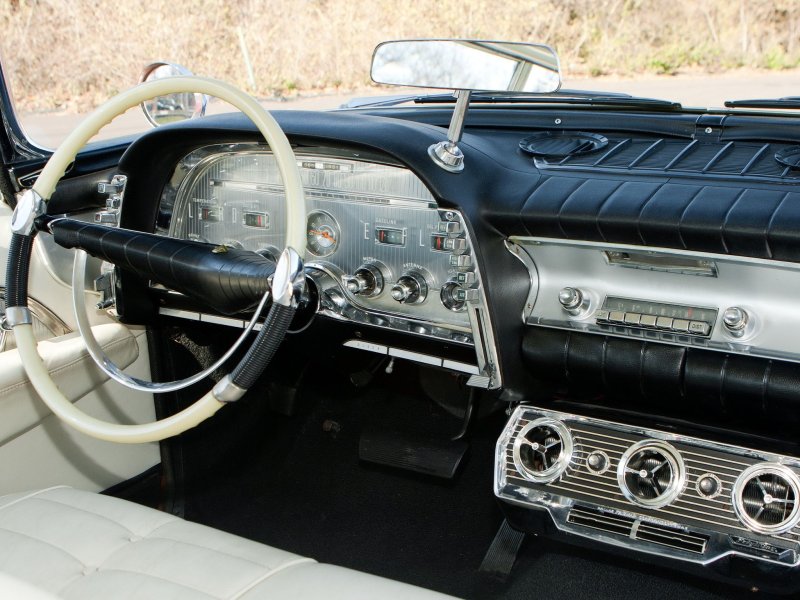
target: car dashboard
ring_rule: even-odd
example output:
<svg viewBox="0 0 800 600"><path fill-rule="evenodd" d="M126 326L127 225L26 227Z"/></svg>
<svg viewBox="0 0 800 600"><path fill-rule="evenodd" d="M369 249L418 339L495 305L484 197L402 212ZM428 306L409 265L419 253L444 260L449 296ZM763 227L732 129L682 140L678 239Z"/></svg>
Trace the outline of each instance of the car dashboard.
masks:
<svg viewBox="0 0 800 600"><path fill-rule="evenodd" d="M796 438L800 316L794 307L800 288L800 171L789 161L800 141L786 117L706 114L702 111L655 113L501 106L472 109L463 140L464 173L447 173L430 162L425 148L441 139L450 112L444 107L369 108L321 113L275 113L294 146L308 202L305 317L292 327L301 336L325 320L339 325L336 346L444 370L508 408L509 420L496 446L494 492L514 528L633 555L670 559L675 566L731 579L795 581L800 559L800 463ZM275 259L284 242L283 194L276 164L251 125L236 116L156 129L130 146L118 168L128 177L121 226L227 248L245 248ZM117 304L121 318L133 322L173 319L243 328L249 316L215 314L132 273L118 273Z"/></svg>

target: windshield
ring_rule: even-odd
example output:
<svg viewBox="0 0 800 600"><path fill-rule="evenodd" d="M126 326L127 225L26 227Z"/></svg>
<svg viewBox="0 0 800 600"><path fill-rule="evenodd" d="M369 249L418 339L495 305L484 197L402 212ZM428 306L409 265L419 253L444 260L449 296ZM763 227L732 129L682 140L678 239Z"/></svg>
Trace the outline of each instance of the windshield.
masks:
<svg viewBox="0 0 800 600"><path fill-rule="evenodd" d="M225 80L257 96L268 108L335 109L352 98L409 92L371 83L369 76L373 48L382 40L418 37L474 37L541 42L552 46L560 53L565 89L598 90L677 101L686 106L721 107L726 99L800 96L800 2L752 0L748 2L674 0L670 2L523 1L515 0L492 5L491 11L479 0L401 3L391 0L202 0L129 0L112 4L85 0L10 0L0 5L2 57L18 117L27 134L40 146L54 148L85 114L114 94L135 84L143 67L157 60L179 63L196 74ZM151 126L139 110L131 110L104 130L99 137L110 138L146 130ZM230 110L226 105L211 101L209 115Z"/></svg>

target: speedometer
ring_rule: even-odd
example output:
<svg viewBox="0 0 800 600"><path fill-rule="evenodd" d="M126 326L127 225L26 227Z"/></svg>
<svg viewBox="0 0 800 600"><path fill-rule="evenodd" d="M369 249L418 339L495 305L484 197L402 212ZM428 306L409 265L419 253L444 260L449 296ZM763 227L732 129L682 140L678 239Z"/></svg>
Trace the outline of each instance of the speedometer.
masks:
<svg viewBox="0 0 800 600"><path fill-rule="evenodd" d="M307 245L309 252L318 257L327 257L334 253L338 247L341 232L338 224L334 217L325 211L314 211L309 214L307 225Z"/></svg>

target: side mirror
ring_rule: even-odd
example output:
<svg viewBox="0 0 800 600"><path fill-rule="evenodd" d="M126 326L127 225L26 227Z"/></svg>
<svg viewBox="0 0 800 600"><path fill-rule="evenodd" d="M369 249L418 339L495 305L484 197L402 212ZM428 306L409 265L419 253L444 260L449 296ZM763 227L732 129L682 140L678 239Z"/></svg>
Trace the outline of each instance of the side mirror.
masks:
<svg viewBox="0 0 800 600"><path fill-rule="evenodd" d="M208 98L205 94L193 93L178 93L153 98L142 103L141 107L148 120L155 126L201 117L205 114ZM156 62L145 67L138 82L141 83L163 78L179 76L193 76L192 72L179 65L162 62Z"/></svg>

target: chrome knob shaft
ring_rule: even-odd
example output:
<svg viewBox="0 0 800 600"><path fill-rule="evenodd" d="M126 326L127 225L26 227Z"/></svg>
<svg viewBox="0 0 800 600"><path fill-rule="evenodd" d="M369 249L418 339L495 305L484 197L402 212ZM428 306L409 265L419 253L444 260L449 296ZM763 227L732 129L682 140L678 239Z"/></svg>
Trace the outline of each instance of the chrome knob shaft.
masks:
<svg viewBox="0 0 800 600"><path fill-rule="evenodd" d="M740 337L744 335L747 326L750 319L749 313L740 307L729 307L723 312L722 321L724 327L732 336Z"/></svg>

